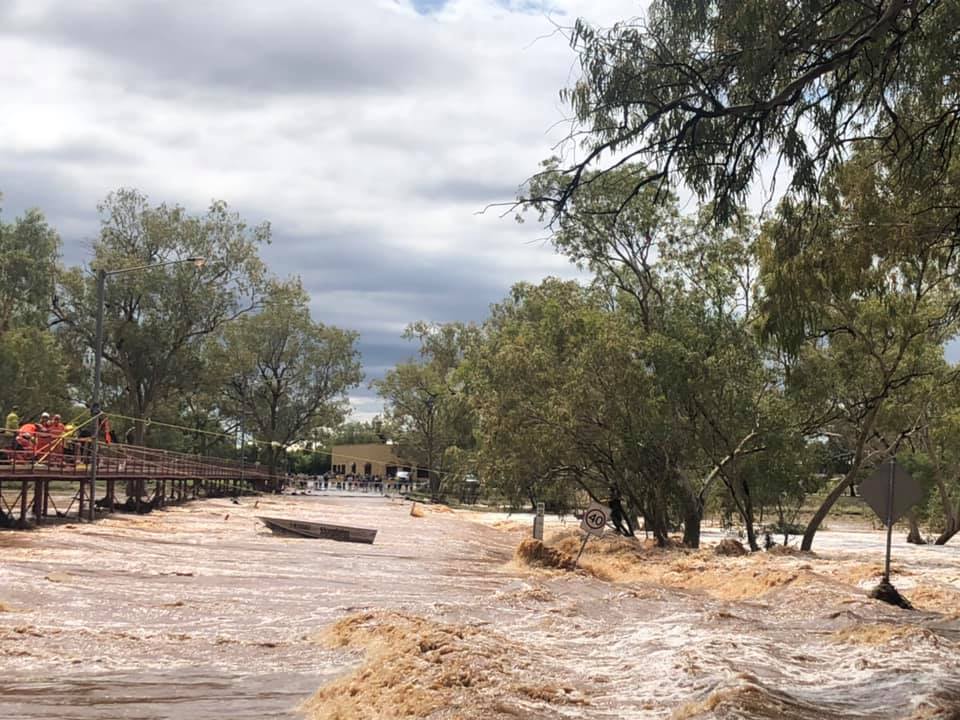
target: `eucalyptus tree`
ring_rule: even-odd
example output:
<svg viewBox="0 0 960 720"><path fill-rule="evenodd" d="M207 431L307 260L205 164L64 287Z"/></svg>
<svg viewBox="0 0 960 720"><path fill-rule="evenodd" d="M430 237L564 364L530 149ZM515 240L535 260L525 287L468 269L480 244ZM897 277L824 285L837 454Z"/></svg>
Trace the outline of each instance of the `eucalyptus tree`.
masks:
<svg viewBox="0 0 960 720"><path fill-rule="evenodd" d="M21 420L36 419L42 411L61 412L67 422L70 417L68 409L70 405L66 390L68 373L63 350L55 337L47 330L32 326L14 326L0 337L0 405L4 410L4 416L14 406L18 406Z"/></svg>
<svg viewBox="0 0 960 720"><path fill-rule="evenodd" d="M384 428L397 444L401 456L425 468L428 474L431 496L436 499L440 496L444 480L459 463L458 451L472 448L473 414L456 372L462 362L466 348L476 330L473 326L457 323L441 324L418 322L409 325L404 334L405 339L419 341L419 359L400 363L370 384L384 401Z"/></svg>
<svg viewBox="0 0 960 720"><path fill-rule="evenodd" d="M674 435L684 434L690 449L679 455L647 443L647 472L660 467L660 485L682 488L685 543L697 546L705 499L718 479L726 486L747 528L751 546L756 548L752 501L744 479L732 476L738 457L764 451L764 435L782 425L780 412L771 412L773 400L780 391L779 365L771 362L755 331L758 315L754 300L758 272L755 251L756 226L743 212L726 229L711 225L699 218L681 219L674 198L647 186L622 205L621 200L646 168L625 165L613 172L590 175L563 215L554 219L551 238L557 250L596 274L596 282L610 293L613 302L631 319L641 337L636 361L647 364L671 413L659 419ZM530 183L530 196L546 197L559 191L564 181L557 162L552 162ZM533 204L541 220L550 219L551 204L541 201Z"/></svg>
<svg viewBox="0 0 960 720"><path fill-rule="evenodd" d="M801 547L810 549L816 531L837 499L860 478L860 470L883 455L885 448L872 446L882 414L911 383L935 373L942 359L944 344L958 333L960 267L955 250L951 205L955 192L954 169L937 190L895 183L881 153L860 152L825 180L823 197L812 216L789 198L782 203L774 219L764 229L762 256L764 333L794 359L790 380L828 389L830 423L846 435L852 456L847 473L830 491L808 525ZM912 432L913 418L903 418L897 436Z"/></svg>
<svg viewBox="0 0 960 720"><path fill-rule="evenodd" d="M916 431L909 444L912 472L917 477L928 480L933 497L926 509L927 521L937 533L935 543L939 545L947 544L960 530L960 384L957 369L943 362L934 374L919 381L912 408L919 416Z"/></svg>
<svg viewBox="0 0 960 720"><path fill-rule="evenodd" d="M51 300L53 296L60 255L60 238L39 210L30 210L10 223L0 222L0 338L14 327L46 327L49 317Z"/></svg>
<svg viewBox="0 0 960 720"><path fill-rule="evenodd" d="M658 541L666 544L669 525L670 488L648 481L653 467L644 465L645 446L651 445L649 433L663 427L657 420L662 407L646 368L636 361L636 334L630 322L610 306L605 292L599 288L586 288L574 282L547 279L539 285L517 284L507 299L494 307L471 350L461 373L477 414L477 463L483 474L510 498L550 499L566 506L580 493L598 500L621 499L628 518L643 515Z"/></svg>
<svg viewBox="0 0 960 720"><path fill-rule="evenodd" d="M575 120L569 141L580 146L571 162L563 166L562 182L528 198L549 201L557 218L596 175L634 161L641 164L619 200L624 205L647 188L664 189L682 183L711 204L717 219L732 219L763 168L787 175L789 188L809 199L817 196L819 179L861 141L878 139L894 170L922 176L926 187L934 187L954 159L960 114L960 60L953 51L960 19L960 4L939 0L865 0L856 3L833 0L652 0L644 17L624 20L605 30L578 20L569 34L582 75L563 95L572 108Z"/></svg>
<svg viewBox="0 0 960 720"><path fill-rule="evenodd" d="M65 357L59 344L47 331L59 260L60 238L39 210L31 210L9 223L0 220L0 406L5 414L13 405L19 405L21 418L39 415L41 411L60 406L67 400L65 389L67 375Z"/></svg>
<svg viewBox="0 0 960 720"><path fill-rule="evenodd" d="M218 370L223 380L220 410L224 417L244 420L248 429L264 444L264 455L272 472L276 472L282 450L312 434L318 428L332 428L341 424L349 409L348 391L359 384L363 377L355 333L319 323L310 318L309 298L297 279L282 283L273 282L268 289L262 306L257 312L246 314L225 328L222 340L211 352L210 361Z"/></svg>
<svg viewBox="0 0 960 720"><path fill-rule="evenodd" d="M109 195L99 207L101 218L100 235L94 245L93 269L115 270L147 266L141 270L111 277L106 285L103 356L105 361L105 379L114 378L126 411L137 419L135 441L142 444L148 418L156 406L180 389L183 379L201 371L200 349L205 338L223 330L226 325L256 307L265 281L265 268L258 255L259 246L269 241L270 230L267 224L250 227L223 202L213 202L205 214L192 215L180 206L150 205L146 196L135 190L123 189ZM95 344L96 286L95 275L77 266L62 273L53 312L66 341L89 352ZM187 257L204 257L205 263L200 271L191 264L174 264L156 268L156 264Z"/></svg>
<svg viewBox="0 0 960 720"><path fill-rule="evenodd" d="M383 426L382 420L378 416L369 421L357 421L345 422L335 428L331 428L325 439L328 445L375 443L382 443L388 439Z"/></svg>

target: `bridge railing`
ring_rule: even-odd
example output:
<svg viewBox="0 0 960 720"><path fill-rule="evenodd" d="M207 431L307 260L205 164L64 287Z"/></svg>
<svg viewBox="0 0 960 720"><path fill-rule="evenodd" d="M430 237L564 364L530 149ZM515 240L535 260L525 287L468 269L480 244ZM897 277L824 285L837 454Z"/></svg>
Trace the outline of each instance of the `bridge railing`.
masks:
<svg viewBox="0 0 960 720"><path fill-rule="evenodd" d="M261 466L223 458L216 458L147 447L98 441L97 474L102 477L121 477L215 479L266 481L271 478L269 470ZM32 446L24 447L15 445L16 434L5 431L0 439L0 477L25 474L48 477L78 478L89 475L93 438L41 438Z"/></svg>

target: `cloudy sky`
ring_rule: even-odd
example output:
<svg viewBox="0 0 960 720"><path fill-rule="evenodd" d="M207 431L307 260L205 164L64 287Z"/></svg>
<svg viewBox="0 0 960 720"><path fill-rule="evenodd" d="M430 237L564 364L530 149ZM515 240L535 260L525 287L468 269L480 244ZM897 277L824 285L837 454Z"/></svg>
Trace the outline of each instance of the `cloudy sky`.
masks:
<svg viewBox="0 0 960 720"><path fill-rule="evenodd" d="M61 234L67 263L85 262L98 228L96 202L118 186L138 187L156 202L178 203L200 212L213 198L224 199L249 222L271 221L275 240L263 255L277 275L299 274L311 293L315 319L359 331L368 380L416 351L399 336L410 321L480 320L513 282L574 273L542 240L544 234L532 224L519 225L496 210L479 214L488 203L507 201L567 131L558 91L576 78L575 57L557 26L569 26L580 15L602 26L639 13L639 0L377 0L200 0L0 0L0 86L4 90L0 123L0 188L4 218L8 221L31 206L42 209ZM380 405L364 387L352 398L358 418L368 418Z"/></svg>

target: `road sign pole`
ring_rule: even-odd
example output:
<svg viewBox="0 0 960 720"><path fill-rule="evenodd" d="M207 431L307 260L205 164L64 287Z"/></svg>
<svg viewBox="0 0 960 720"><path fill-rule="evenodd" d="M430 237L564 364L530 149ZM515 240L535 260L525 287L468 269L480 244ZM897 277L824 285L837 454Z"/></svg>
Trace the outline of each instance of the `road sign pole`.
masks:
<svg viewBox="0 0 960 720"><path fill-rule="evenodd" d="M894 495L894 485L895 469L896 463L895 458L891 458L890 462L888 486L887 514L886 521L887 527L886 550L884 577L884 582L889 583L890 579L890 571L892 540L893 511Z"/></svg>
<svg viewBox="0 0 960 720"><path fill-rule="evenodd" d="M590 536L590 533L585 534L579 551L577 556L575 560L574 567L576 568L578 564L580 558L584 550L586 544Z"/></svg>

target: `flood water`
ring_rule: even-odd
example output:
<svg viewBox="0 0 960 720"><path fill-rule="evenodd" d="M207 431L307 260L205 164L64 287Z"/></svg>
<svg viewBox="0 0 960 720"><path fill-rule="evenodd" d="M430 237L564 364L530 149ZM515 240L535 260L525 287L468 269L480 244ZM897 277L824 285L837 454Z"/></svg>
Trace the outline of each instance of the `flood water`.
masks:
<svg viewBox="0 0 960 720"><path fill-rule="evenodd" d="M0 533L0 718L154 719L299 718L301 704L322 686L362 665L362 653L324 644L321 632L339 619L361 611L386 608L435 621L471 626L523 648L525 661L515 666L523 681L575 687L583 703L529 703L519 717L666 718L960 718L960 554L957 547L911 547L896 538L894 583L919 609L909 613L865 598L883 558L881 532L823 532L812 556L713 558L711 553L684 555L676 566L668 560L636 576L610 558L610 576L532 569L512 560L520 534L452 513L431 512L411 518L409 505L380 498L263 498L258 501L207 500L141 517L119 516L88 525L58 526L27 533ZM255 519L261 514L380 528L373 546L277 537ZM706 544L720 537L707 531Z"/></svg>

